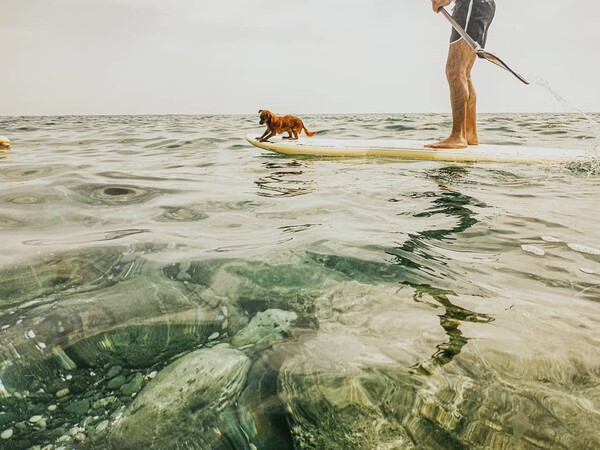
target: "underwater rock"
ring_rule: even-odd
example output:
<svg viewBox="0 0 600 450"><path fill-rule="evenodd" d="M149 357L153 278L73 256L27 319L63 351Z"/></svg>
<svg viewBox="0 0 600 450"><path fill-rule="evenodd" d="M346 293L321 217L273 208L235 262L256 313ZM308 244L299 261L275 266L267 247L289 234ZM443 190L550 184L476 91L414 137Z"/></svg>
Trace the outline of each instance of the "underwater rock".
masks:
<svg viewBox="0 0 600 450"><path fill-rule="evenodd" d="M144 375L138 372L130 382L125 384L121 386L120 391L125 395L130 396L140 390L144 382Z"/></svg>
<svg viewBox="0 0 600 450"><path fill-rule="evenodd" d="M105 420L101 422L96 426L95 430L97 433L101 433L105 431L108 427L110 423L108 420Z"/></svg>
<svg viewBox="0 0 600 450"><path fill-rule="evenodd" d="M221 310L202 307L203 303L196 294L187 290L184 285L168 280L142 276L136 278L92 293L71 295L47 305L32 308L23 313L24 321L4 331L2 337L4 344L0 349L0 376L7 389L34 389L52 379L59 378L63 371L79 367L119 366L133 368L146 368L167 360L177 354L194 349L207 342L209 335L221 329L224 318ZM27 334L29 330L35 331L35 339L30 339ZM38 342L45 342L45 349L40 349Z"/></svg>
<svg viewBox="0 0 600 450"><path fill-rule="evenodd" d="M30 423L34 424L40 422L43 418L43 416L39 415L34 415L36 416L32 416L29 420Z"/></svg>
<svg viewBox="0 0 600 450"><path fill-rule="evenodd" d="M237 411L240 425L251 444L249 448L262 449L294 450L293 441L289 429L285 407L279 396L278 376L280 368L284 361L292 356L284 344L274 351L264 352L258 360L253 364L248 377L248 382L239 399Z"/></svg>
<svg viewBox="0 0 600 450"><path fill-rule="evenodd" d="M127 273L131 270L136 261L124 258L122 249L116 248L94 248L76 252L71 252L58 255L52 255L23 266L14 266L0 267L0 304L4 307L28 301L75 290L80 293L112 285L125 278Z"/></svg>
<svg viewBox="0 0 600 450"><path fill-rule="evenodd" d="M219 327L220 320L216 317L203 319L197 311L193 311L189 321L170 321L165 317L164 323L159 322L142 325L130 325L84 339L64 349L65 354L80 367L96 367L104 365L117 363L125 367L134 368L148 368L165 361L177 354L188 351L208 342L210 336L214 329Z"/></svg>
<svg viewBox="0 0 600 450"><path fill-rule="evenodd" d="M70 391L67 387L56 392L56 397L59 398L63 398L69 395L70 393Z"/></svg>
<svg viewBox="0 0 600 450"><path fill-rule="evenodd" d="M73 402L65 407L65 412L70 415L77 417L84 416L89 410L91 406L89 400L81 400Z"/></svg>
<svg viewBox="0 0 600 450"><path fill-rule="evenodd" d="M319 287L329 279L340 278L335 274L327 273L317 263L275 265L257 262L230 260L212 260L208 261L195 261L168 266L164 271L170 279L184 279L192 286L204 287L201 298L212 306L233 303L252 314L256 312L274 308L299 312L307 312L312 309L314 301L321 291Z"/></svg>
<svg viewBox="0 0 600 450"><path fill-rule="evenodd" d="M295 449L334 448L374 449L379 448L600 448L600 377L597 364L600 354L595 337L590 334L597 324L597 318L569 312L574 308L590 311L587 303L568 302L558 293L551 309L537 301L519 303L518 311L510 307L514 299L492 302L474 297L405 291L389 286L370 286L351 282L331 286L315 301L315 313L319 320L319 330L312 339L282 344L290 356L280 367L278 383ZM559 311L571 326L553 326L546 317ZM240 414L244 428L252 438L252 419ZM244 393L239 404L248 404Z"/></svg>
<svg viewBox="0 0 600 450"><path fill-rule="evenodd" d="M109 370L105 378L110 380L114 378L122 373L123 369L122 367L117 365L118 366L112 366Z"/></svg>
<svg viewBox="0 0 600 450"><path fill-rule="evenodd" d="M126 381L126 377L122 375L119 375L110 380L108 384L107 383L107 388L111 390L117 390L121 388L125 383Z"/></svg>
<svg viewBox="0 0 600 450"><path fill-rule="evenodd" d="M369 348L357 340L341 335L319 334L315 339L308 342L297 355L285 361L279 372L280 398L285 405L295 449L340 448L372 449L379 448L397 448L408 449L415 448L409 433L402 424L387 418L386 411L381 407L382 403L390 401L389 397L397 391L401 397L393 400L411 404L414 396L414 384L407 370L398 372L396 381L386 373L393 373L394 362L379 352L375 347ZM379 369L370 368L369 360L380 360Z"/></svg>
<svg viewBox="0 0 600 450"><path fill-rule="evenodd" d="M247 326L234 337L232 343L235 347L240 348L246 346L252 346L253 352L260 351L270 347L276 343L285 339L289 334L293 323L298 319L298 315L294 312L289 312L276 309L271 309L266 311L257 313Z"/></svg>
<svg viewBox="0 0 600 450"><path fill-rule="evenodd" d="M126 410L123 419L114 426L109 437L111 448L130 449L150 448L156 449L183 447L194 441L194 448L228 449L233 448L247 448L247 444L243 446L233 446L229 443L244 439L240 431L235 435L235 427L231 426L232 417L231 408L235 403L245 383L250 364L249 359L242 353L234 350L218 348L198 350L179 359L164 369L151 381Z"/></svg>

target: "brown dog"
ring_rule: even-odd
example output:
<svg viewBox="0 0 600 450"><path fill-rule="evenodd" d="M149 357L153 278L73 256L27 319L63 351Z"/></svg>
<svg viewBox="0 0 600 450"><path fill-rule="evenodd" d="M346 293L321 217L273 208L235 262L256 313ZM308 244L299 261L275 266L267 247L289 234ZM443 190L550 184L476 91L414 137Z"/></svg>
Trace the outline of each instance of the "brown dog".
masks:
<svg viewBox="0 0 600 450"><path fill-rule="evenodd" d="M288 132L288 136L284 136L283 139L297 140L300 132L303 130L310 137L314 136L317 133L308 131L300 118L294 116L288 115L280 117L267 110L259 110L260 118L260 125L266 124L267 128L262 136L255 138L261 142L264 142L280 133Z"/></svg>

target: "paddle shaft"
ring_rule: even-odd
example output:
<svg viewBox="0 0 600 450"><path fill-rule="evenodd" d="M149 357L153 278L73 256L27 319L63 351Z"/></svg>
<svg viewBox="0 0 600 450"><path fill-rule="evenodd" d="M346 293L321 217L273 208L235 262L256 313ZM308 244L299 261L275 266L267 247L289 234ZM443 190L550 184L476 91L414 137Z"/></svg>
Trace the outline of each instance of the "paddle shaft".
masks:
<svg viewBox="0 0 600 450"><path fill-rule="evenodd" d="M455 20L448 12L445 8L441 7L439 11L449 21L452 26L467 43L473 50L477 53L482 50L482 47L471 38L466 32Z"/></svg>
<svg viewBox="0 0 600 450"><path fill-rule="evenodd" d="M530 84L527 80L510 68L506 63L496 56L484 50L478 43L473 40L448 12L443 6L439 11L450 23L453 27L465 41L475 52L479 58L485 59L508 71L525 84Z"/></svg>

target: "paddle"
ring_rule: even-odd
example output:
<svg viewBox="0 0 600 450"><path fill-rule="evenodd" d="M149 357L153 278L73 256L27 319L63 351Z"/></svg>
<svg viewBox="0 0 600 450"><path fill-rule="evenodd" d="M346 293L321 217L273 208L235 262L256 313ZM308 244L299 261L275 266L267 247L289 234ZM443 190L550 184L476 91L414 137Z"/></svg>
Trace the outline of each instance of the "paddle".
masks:
<svg viewBox="0 0 600 450"><path fill-rule="evenodd" d="M458 24L443 6L439 11L443 14L452 26L467 43L476 53L479 58L485 59L508 71L525 84L530 84L527 80L513 70L499 58L492 54L486 51L466 33L464 29Z"/></svg>

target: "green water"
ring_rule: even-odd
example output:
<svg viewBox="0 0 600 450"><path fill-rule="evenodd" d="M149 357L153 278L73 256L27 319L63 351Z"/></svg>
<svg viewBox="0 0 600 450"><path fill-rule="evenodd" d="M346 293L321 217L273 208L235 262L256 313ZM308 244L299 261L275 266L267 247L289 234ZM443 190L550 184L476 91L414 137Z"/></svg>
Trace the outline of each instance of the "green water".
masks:
<svg viewBox="0 0 600 450"><path fill-rule="evenodd" d="M0 381L0 447L9 449L48 448L181 449L587 449L600 448L600 300L599 165L592 150L588 161L574 166L448 163L375 159L302 159L265 153L244 143L248 132L262 133L256 117L210 116L70 117L0 117L0 132L13 142L12 152L0 154ZM520 114L481 116L480 132L483 143L591 149L598 144L589 116ZM449 116L438 115L304 116L306 125L327 137L437 139L450 128Z"/></svg>

